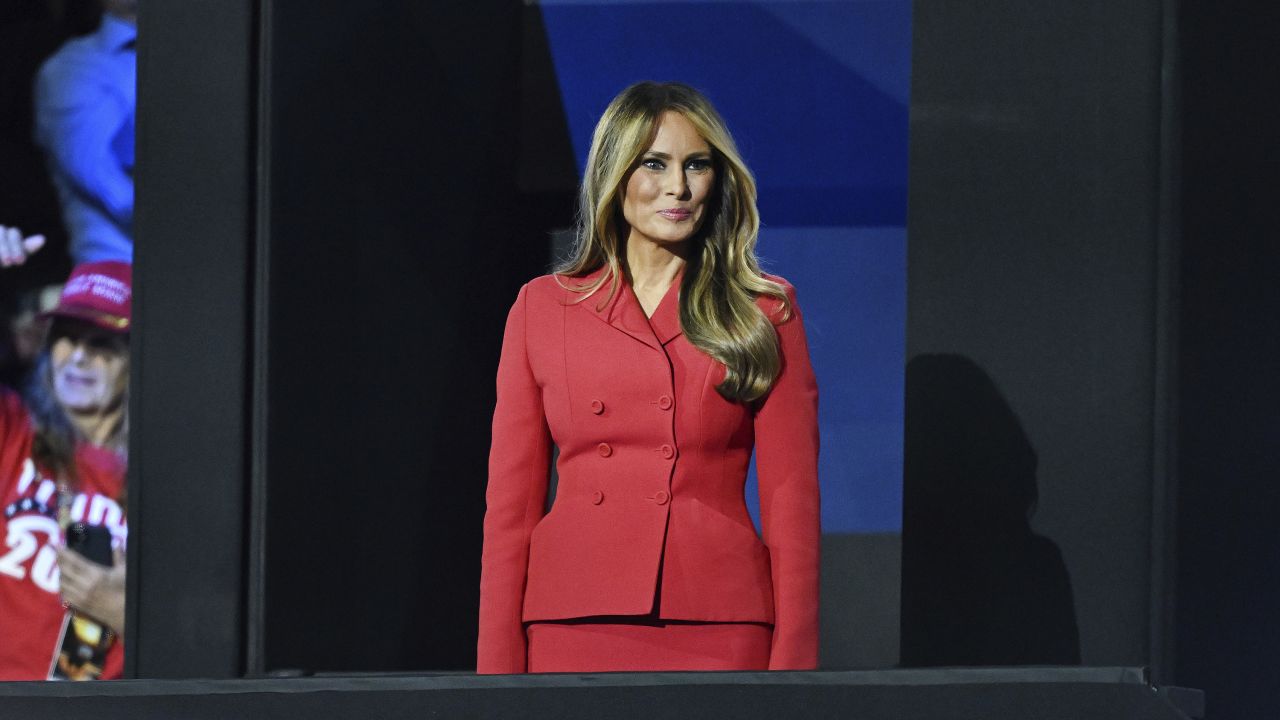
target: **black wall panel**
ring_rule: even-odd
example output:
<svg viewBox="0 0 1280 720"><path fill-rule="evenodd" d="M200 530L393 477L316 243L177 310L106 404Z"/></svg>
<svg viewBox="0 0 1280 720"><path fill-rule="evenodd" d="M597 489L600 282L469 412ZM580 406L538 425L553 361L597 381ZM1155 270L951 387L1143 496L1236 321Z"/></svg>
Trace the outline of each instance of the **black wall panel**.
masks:
<svg viewBox="0 0 1280 720"><path fill-rule="evenodd" d="M1227 3L1183 0L1181 6L1183 124L1181 369L1179 543L1177 610L1177 682L1207 690L1209 717L1230 720L1276 716L1275 668L1280 667L1280 553L1280 483L1280 309L1280 96L1280 5L1259 0Z"/></svg>
<svg viewBox="0 0 1280 720"><path fill-rule="evenodd" d="M1166 278L1159 258L1168 250L1161 229L1162 3L1155 0L1090 0L1068 3L916 2L911 121L906 478L904 487L903 660L905 664L1063 663L1078 658L1087 664L1146 664L1153 653L1151 594L1163 555L1152 543L1164 522L1158 499L1166 478L1152 471L1163 450L1161 428L1169 416L1162 381Z"/></svg>
<svg viewBox="0 0 1280 720"><path fill-rule="evenodd" d="M517 178L521 4L497 0L465 4L274 0L266 28L268 207L269 278L265 391L267 406L262 670L408 670L474 667L480 536L494 377L505 315L521 283L546 269L548 238L521 227Z"/></svg>
<svg viewBox="0 0 1280 720"><path fill-rule="evenodd" d="M249 0L203 0L179 3L146 3L139 22L135 290L130 406L131 439L128 494L130 525L126 671L140 677L231 677L242 673L244 564L251 399L248 378L251 350L247 329L251 305L253 198L254 3Z"/></svg>

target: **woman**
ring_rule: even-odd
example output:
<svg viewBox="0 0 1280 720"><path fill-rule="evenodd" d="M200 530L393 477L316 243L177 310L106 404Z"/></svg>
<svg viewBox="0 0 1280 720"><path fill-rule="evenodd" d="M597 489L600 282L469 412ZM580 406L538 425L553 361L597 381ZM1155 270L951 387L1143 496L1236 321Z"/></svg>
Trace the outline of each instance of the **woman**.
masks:
<svg viewBox="0 0 1280 720"><path fill-rule="evenodd" d="M720 117L703 95L683 84L638 83L614 98L596 128L581 190L579 240L574 254L555 275L539 277L522 288L508 318L498 373L484 536L478 656L480 673L634 670L812 669L817 663L819 516L817 473L817 391L793 290L782 279L761 274L754 252L758 228L755 185ZM763 542L756 536L742 491L753 446L758 469ZM559 449L554 506L544 516L552 444Z"/></svg>
<svg viewBox="0 0 1280 720"><path fill-rule="evenodd" d="M0 680L117 678L122 669L125 571L123 551L127 530L123 507L127 423L128 338L131 304L131 270L125 262L101 262L82 264L73 271L51 316L51 326L24 398L0 387L0 492L5 512L0 522L6 542L0 553ZM85 540L79 551L64 546L67 536Z"/></svg>

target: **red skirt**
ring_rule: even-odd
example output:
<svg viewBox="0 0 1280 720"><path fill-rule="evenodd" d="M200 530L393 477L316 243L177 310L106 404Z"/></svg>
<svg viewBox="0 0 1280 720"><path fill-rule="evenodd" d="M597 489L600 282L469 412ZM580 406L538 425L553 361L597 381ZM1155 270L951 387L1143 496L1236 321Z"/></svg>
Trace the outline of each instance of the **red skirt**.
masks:
<svg viewBox="0 0 1280 720"><path fill-rule="evenodd" d="M737 671L768 670L773 626L761 623L721 623L644 621L618 623L589 621L537 622L527 625L528 673L560 672L659 671Z"/></svg>

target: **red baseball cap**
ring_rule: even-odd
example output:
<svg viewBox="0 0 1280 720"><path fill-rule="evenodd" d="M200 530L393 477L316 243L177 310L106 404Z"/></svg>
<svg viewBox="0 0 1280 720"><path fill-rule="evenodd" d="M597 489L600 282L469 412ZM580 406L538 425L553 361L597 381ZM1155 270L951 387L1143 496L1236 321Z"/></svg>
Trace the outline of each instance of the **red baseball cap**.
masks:
<svg viewBox="0 0 1280 720"><path fill-rule="evenodd" d="M79 264L75 267L63 288L57 306L41 315L41 317L64 317L83 320L110 331L124 333L130 330L132 293L131 282L131 263L119 261L100 261Z"/></svg>

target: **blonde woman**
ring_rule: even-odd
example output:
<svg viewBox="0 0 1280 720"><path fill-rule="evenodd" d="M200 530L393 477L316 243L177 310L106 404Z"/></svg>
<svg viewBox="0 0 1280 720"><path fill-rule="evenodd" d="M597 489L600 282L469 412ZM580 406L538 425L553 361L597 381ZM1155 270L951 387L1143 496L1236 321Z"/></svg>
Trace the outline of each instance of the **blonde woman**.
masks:
<svg viewBox="0 0 1280 720"><path fill-rule="evenodd" d="M755 184L722 120L706 98L685 84L644 82L628 87L611 102L595 130L581 191L578 245L559 273L535 279L522 288L508 317L498 372L484 532L478 655L480 673L712 670L812 669L817 665L819 529L817 390L794 292L784 280L761 273L754 252L759 224ZM755 531L744 502L744 484L753 448L757 461L763 541ZM546 513L551 446L559 449L555 503Z"/></svg>

